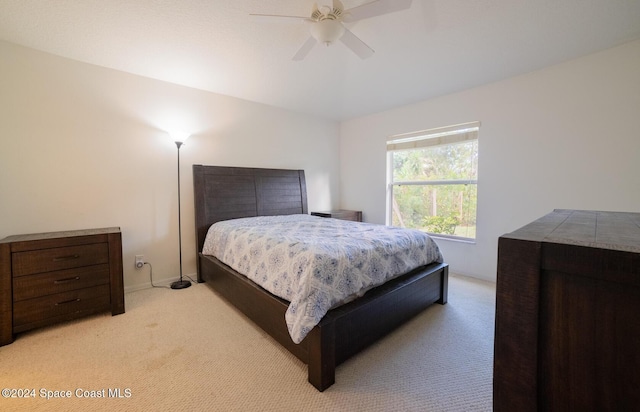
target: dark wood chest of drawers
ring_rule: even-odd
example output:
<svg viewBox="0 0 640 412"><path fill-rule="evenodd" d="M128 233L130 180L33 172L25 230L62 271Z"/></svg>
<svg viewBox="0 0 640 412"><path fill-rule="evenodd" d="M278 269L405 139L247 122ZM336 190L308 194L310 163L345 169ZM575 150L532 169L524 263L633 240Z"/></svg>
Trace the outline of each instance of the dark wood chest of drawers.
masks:
<svg viewBox="0 0 640 412"><path fill-rule="evenodd" d="M499 239L496 296L496 317L494 367L494 411L640 411L640 213L557 210Z"/></svg>
<svg viewBox="0 0 640 412"><path fill-rule="evenodd" d="M124 313L124 299L121 234L119 228L104 228L72 231L10 236L0 241L0 345L11 343L16 333L104 311L111 311L113 315Z"/></svg>

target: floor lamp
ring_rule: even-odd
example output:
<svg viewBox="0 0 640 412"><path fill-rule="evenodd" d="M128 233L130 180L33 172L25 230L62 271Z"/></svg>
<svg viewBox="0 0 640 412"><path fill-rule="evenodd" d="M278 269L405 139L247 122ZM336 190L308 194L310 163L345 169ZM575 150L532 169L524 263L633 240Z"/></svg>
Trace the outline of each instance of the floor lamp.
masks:
<svg viewBox="0 0 640 412"><path fill-rule="evenodd" d="M177 167L178 189L178 215L179 237L179 253L180 275L180 280L171 283L171 289L182 289L187 288L191 286L191 282L188 280L183 280L182 253L181 228L181 219L180 196L180 148L189 136L190 135L185 134L181 135L175 135L174 137L175 143L177 147Z"/></svg>

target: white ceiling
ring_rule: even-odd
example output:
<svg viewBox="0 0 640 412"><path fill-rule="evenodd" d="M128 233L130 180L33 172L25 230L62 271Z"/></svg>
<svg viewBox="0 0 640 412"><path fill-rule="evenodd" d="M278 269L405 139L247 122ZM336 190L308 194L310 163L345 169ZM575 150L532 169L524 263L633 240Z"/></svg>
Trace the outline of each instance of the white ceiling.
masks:
<svg viewBox="0 0 640 412"><path fill-rule="evenodd" d="M249 13L310 16L313 0L0 0L0 39L77 60L157 79L336 120L343 120L381 111L524 73L640 38L640 0L414 0L410 9L361 21L347 27L376 51L373 57L362 61L340 42L329 47L317 45L303 62L293 62L291 58L308 37L308 27L303 23L264 22L250 18ZM366 3L371 0L341 0L347 9ZM318 5L330 4L330 0L319 0Z"/></svg>

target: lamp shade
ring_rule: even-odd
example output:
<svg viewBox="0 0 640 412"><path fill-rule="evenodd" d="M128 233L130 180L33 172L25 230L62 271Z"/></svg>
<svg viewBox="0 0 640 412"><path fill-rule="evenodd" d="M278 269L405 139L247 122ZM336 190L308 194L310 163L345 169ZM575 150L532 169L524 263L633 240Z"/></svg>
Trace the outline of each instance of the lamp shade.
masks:
<svg viewBox="0 0 640 412"><path fill-rule="evenodd" d="M172 131L171 133L170 131L170 136L173 140L174 142L183 144L190 136L190 134L186 132L182 131Z"/></svg>

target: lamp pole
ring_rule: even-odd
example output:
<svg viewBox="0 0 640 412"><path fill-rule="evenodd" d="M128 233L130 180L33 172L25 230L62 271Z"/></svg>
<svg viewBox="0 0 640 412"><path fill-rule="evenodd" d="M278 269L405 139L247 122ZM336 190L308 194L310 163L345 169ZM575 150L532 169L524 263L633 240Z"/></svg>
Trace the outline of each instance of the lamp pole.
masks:
<svg viewBox="0 0 640 412"><path fill-rule="evenodd" d="M177 166L178 188L178 215L179 237L179 254L180 276L180 280L171 283L171 289L182 289L187 288L191 286L191 282L187 280L183 280L182 253L181 230L181 222L180 189L180 148L184 142L181 141L175 141L177 148Z"/></svg>

